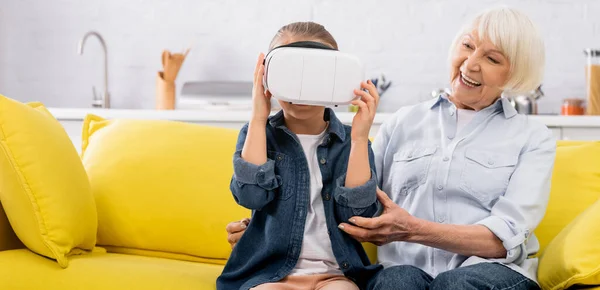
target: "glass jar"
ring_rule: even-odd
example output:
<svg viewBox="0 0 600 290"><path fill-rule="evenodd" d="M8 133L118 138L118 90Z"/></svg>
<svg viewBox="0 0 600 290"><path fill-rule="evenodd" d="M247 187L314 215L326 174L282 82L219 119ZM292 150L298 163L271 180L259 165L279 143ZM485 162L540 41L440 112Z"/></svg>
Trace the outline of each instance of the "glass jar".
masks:
<svg viewBox="0 0 600 290"><path fill-rule="evenodd" d="M586 81L587 103L587 115L600 115L600 50L594 49L586 49L585 54L587 55L586 74Z"/></svg>
<svg viewBox="0 0 600 290"><path fill-rule="evenodd" d="M561 109L561 115L568 116L580 115L584 115L585 112L584 107L584 100L575 98L564 99Z"/></svg>

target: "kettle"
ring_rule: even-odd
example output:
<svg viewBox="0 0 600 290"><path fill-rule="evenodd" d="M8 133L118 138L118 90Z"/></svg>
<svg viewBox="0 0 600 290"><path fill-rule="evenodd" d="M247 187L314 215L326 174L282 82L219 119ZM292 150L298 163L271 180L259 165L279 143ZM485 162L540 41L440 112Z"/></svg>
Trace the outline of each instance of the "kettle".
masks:
<svg viewBox="0 0 600 290"><path fill-rule="evenodd" d="M507 97L512 105L516 110L519 114L534 115L538 114L537 101L540 98L544 96L541 85L535 90L525 94Z"/></svg>

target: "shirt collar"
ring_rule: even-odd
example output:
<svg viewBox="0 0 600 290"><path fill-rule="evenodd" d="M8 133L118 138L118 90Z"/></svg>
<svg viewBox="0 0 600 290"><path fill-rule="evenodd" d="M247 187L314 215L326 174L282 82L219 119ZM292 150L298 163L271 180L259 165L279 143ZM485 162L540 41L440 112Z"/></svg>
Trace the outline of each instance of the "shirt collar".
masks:
<svg viewBox="0 0 600 290"><path fill-rule="evenodd" d="M500 98L500 99L504 113L504 114L507 119L512 117L518 114L518 113L516 110L507 98L503 97Z"/></svg>
<svg viewBox="0 0 600 290"><path fill-rule="evenodd" d="M327 129L327 135L336 135L342 142L345 140L346 134L344 127L341 121L337 117L334 112L331 108L325 108L324 116L323 117L324 121L329 122ZM280 128L285 127L285 123L283 110L280 110L279 112L269 118L269 121L272 126L276 128Z"/></svg>
<svg viewBox="0 0 600 290"><path fill-rule="evenodd" d="M489 109L494 111L498 110L502 110L506 119L511 118L517 114L517 112L508 99L504 97L501 97L488 107L483 110ZM449 99L447 94L442 93L438 95L438 97L433 99L429 101L428 108L433 109L443 102L451 103Z"/></svg>
<svg viewBox="0 0 600 290"><path fill-rule="evenodd" d="M443 101L445 100L449 102L449 101L447 98L447 94L442 93L437 96L438 97L431 99L433 100L428 101L428 107L431 109L433 109Z"/></svg>

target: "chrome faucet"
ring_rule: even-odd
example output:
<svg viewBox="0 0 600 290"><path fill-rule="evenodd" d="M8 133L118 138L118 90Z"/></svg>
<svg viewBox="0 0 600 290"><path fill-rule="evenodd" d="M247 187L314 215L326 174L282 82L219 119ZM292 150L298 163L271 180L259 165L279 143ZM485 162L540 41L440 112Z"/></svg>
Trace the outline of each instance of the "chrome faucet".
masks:
<svg viewBox="0 0 600 290"><path fill-rule="evenodd" d="M110 108L110 95L108 91L108 73L107 50L106 45L104 40L102 36L97 32L93 31L88 31L80 40L78 46L78 53L82 56L84 47L86 41L89 36L93 36L97 37L103 49L104 53L104 90L100 96L98 96L95 87L92 88L93 94L93 98L92 107L99 108Z"/></svg>

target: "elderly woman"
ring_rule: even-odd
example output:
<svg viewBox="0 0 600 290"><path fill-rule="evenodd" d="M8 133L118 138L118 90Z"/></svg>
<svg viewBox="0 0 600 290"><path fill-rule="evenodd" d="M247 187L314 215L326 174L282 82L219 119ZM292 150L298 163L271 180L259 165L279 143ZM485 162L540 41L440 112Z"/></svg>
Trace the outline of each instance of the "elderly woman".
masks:
<svg viewBox="0 0 600 290"><path fill-rule="evenodd" d="M545 126L518 114L502 94L516 94L536 89L541 84L544 68L544 45L538 32L528 17L512 8L495 8L479 14L460 31L450 49L450 72L451 94L443 94L432 100L400 109L382 125L373 145L380 188L379 198L384 208L380 216L373 218L355 217L339 225L340 229L360 240L378 244L378 260L385 268L372 280L371 289L539 289L536 279L537 259L531 256L539 250L539 244L533 232L544 215L548 198L556 144L551 133ZM232 244L238 239L241 223L232 223L228 227Z"/></svg>

